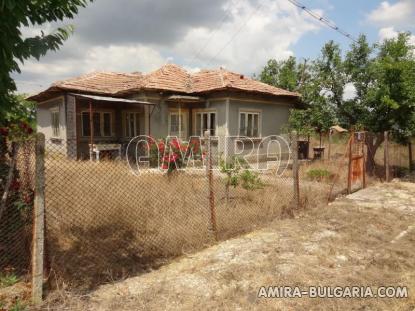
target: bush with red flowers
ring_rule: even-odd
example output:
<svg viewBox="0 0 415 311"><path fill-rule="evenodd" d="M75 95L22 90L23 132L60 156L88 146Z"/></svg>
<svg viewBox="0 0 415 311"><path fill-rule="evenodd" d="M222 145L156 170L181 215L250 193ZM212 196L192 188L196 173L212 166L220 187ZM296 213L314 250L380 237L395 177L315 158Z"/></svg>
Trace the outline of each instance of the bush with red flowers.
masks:
<svg viewBox="0 0 415 311"><path fill-rule="evenodd" d="M202 151L199 140L192 140L189 142L180 142L177 138L173 138L167 141L161 139L157 141L152 137L148 142L148 148L150 159L150 167L158 167L164 170L169 174L175 170L185 167L190 157L192 157L195 159L202 159Z"/></svg>

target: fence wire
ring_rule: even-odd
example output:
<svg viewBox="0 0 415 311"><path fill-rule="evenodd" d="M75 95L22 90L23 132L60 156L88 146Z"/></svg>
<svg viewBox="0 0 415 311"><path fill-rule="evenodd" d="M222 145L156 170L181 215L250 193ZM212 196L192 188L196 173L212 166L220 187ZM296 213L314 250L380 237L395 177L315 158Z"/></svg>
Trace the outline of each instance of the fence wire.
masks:
<svg viewBox="0 0 415 311"><path fill-rule="evenodd" d="M252 170L242 164L236 172L228 173L223 162L228 146L223 153L218 151L218 142L211 138L211 155L213 168L210 179L206 169L201 166L208 158L207 141L203 142L196 162L182 170L174 170L169 173L154 166L154 161L138 171L135 165L136 157L128 154L124 145L121 154L117 152L100 153L100 160L73 159L76 150L71 150L74 145L67 142L46 141L46 184L45 191L48 265L51 277L57 276L72 286L86 288L141 272L163 263L169 258L195 251L215 242L215 237L224 240L260 227L280 216L283 209L289 208L293 198L292 174L289 166L290 154L287 148L285 161L286 169L276 174L276 167L271 167L267 170ZM227 155L230 162L242 157Z"/></svg>
<svg viewBox="0 0 415 311"><path fill-rule="evenodd" d="M299 173L300 207L294 201L294 190L292 137L284 136L275 144L263 144L254 140L231 141L222 146L220 142L211 137L209 153L207 140L202 140L198 150L193 149L195 162L187 162L178 157L182 170L170 170L170 164L164 167L163 156L154 158L154 146L167 148L171 143L154 139L146 150L135 146L128 151L128 142L113 151L101 152L99 162L94 154L91 161L74 141L54 140L46 142L45 166L46 278L51 289L62 282L71 288L89 290L101 284L136 275L163 264L171 258L196 251L218 241L228 239L264 226L276 219L293 215L294 209L308 208L326 203L347 190L349 134L333 138L330 147L330 158L327 152L316 156L314 147L321 151L319 140L312 138L307 146L309 155L306 159L300 159ZM1 154L1 192L6 199L0 218L0 274L12 273L27 279L30 274L35 153L33 140L8 144ZM407 157L408 148L390 142L389 149L392 169L409 163ZM150 160L138 169L136 152L150 155ZM374 161L380 166L383 159L383 151L380 145ZM210 157L213 169L210 175L204 166ZM257 153L239 151L240 146ZM298 150L304 152L304 143ZM185 147L187 142L178 142ZM10 170L13 176L8 178Z"/></svg>
<svg viewBox="0 0 415 311"><path fill-rule="evenodd" d="M34 183L35 154L34 149L35 145L33 140L29 140L19 141L8 144L3 141L0 145L0 193L2 194L0 205L0 288L18 281L29 281L31 265L32 221L33 215Z"/></svg>

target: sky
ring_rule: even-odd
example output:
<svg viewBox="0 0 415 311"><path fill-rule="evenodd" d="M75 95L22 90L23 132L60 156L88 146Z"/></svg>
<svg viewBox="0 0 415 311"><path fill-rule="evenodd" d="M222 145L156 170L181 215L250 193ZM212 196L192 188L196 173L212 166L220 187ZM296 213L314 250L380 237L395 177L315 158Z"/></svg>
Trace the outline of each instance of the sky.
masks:
<svg viewBox="0 0 415 311"><path fill-rule="evenodd" d="M71 24L75 26L75 32L58 52L50 52L38 61L31 58L21 65L21 74L13 74L19 92L32 94L45 89L53 82L96 71L133 72L150 72L167 63L175 63L191 71L221 67L250 76L259 73L268 60L272 58L279 60L285 59L292 55L301 58L314 58L318 56L323 44L331 39L339 43L343 51L349 47L352 41L326 26L286 0L96 0L80 10L74 19L58 23L47 24L22 29L23 37L29 37L54 31L59 26ZM337 26L356 37L360 34L367 34L370 43L394 37L401 31L410 31L415 34L415 0L390 0L386 1L370 0L298 0L304 5L316 13L334 22ZM411 38L415 45L415 35Z"/></svg>

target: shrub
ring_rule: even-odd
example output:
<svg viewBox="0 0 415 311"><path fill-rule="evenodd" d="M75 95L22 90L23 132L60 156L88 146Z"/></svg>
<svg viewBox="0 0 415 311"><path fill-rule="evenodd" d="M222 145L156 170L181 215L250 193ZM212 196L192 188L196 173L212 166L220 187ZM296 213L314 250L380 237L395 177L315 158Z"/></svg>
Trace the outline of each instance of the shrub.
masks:
<svg viewBox="0 0 415 311"><path fill-rule="evenodd" d="M11 286L15 284L19 281L18 277L14 274L0 274L0 288L2 287L6 287Z"/></svg>
<svg viewBox="0 0 415 311"><path fill-rule="evenodd" d="M149 159L151 167L159 167L164 170L169 174L175 170L186 166L187 162L191 156L195 159L200 159L204 156L200 145L200 141L196 140L192 140L189 142L180 142L178 139L174 138L166 142L165 140L161 139L157 141L152 137L148 142L149 153L150 159Z"/></svg>
<svg viewBox="0 0 415 311"><path fill-rule="evenodd" d="M316 169L311 169L307 171L307 177L312 180L315 180L322 181L329 178L334 175L331 172L326 169L323 169L320 168Z"/></svg>
<svg viewBox="0 0 415 311"><path fill-rule="evenodd" d="M260 189L264 187L264 184L257 173L253 172L249 170L245 170L239 175L240 177L242 189L243 188L247 190L251 190Z"/></svg>

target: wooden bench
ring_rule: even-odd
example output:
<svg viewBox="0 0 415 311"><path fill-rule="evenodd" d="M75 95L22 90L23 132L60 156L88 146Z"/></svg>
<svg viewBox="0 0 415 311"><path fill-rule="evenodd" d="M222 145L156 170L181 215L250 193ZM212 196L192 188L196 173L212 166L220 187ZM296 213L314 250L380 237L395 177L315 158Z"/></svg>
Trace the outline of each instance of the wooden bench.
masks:
<svg viewBox="0 0 415 311"><path fill-rule="evenodd" d="M95 157L98 162L100 159L100 152L105 151L117 151L119 155L120 159L121 157L121 144L92 144L92 148L91 145L91 144L89 144L90 154L90 160L93 160L93 156L95 153Z"/></svg>

